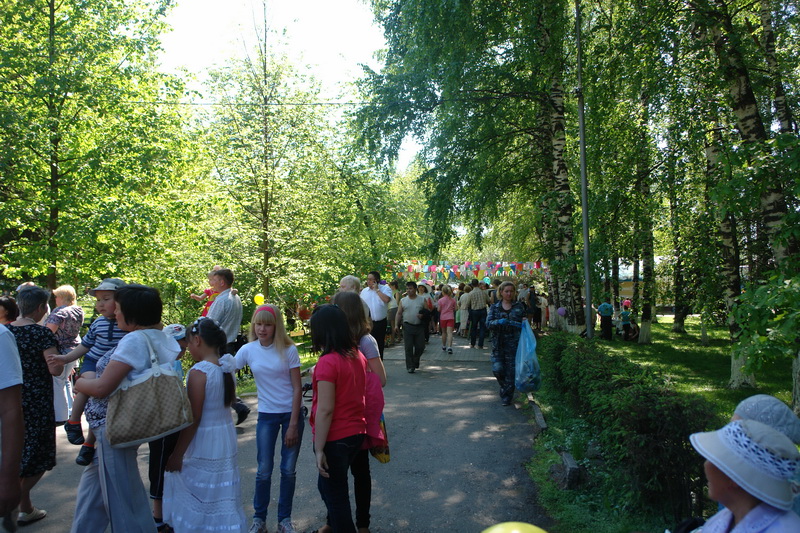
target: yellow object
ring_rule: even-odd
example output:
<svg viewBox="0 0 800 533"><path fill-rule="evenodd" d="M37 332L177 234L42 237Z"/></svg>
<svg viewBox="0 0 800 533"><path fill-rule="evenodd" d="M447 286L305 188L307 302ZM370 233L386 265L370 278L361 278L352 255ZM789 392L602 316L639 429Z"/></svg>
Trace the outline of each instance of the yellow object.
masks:
<svg viewBox="0 0 800 533"><path fill-rule="evenodd" d="M528 523L514 522L505 522L490 527L484 530L482 533L548 533L544 530Z"/></svg>
<svg viewBox="0 0 800 533"><path fill-rule="evenodd" d="M259 293L254 296L254 301L256 305L262 305L264 302L264 295L260 293Z"/></svg>

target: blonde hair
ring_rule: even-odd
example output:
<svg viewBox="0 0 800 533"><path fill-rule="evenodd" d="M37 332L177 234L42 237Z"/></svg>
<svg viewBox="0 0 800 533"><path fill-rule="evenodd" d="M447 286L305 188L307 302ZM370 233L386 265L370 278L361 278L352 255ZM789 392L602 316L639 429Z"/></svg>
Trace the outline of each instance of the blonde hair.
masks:
<svg viewBox="0 0 800 533"><path fill-rule="evenodd" d="M453 293L452 289L449 285L445 284L442 288L442 293L448 297L452 297Z"/></svg>
<svg viewBox="0 0 800 533"><path fill-rule="evenodd" d="M255 326L258 324L271 325L275 325L275 329L273 341L273 345L278 351L282 355L288 347L295 345L294 341L290 337L287 332L281 312L276 306L269 304L265 304L256 308L251 320L248 337L250 341L256 340Z"/></svg>
<svg viewBox="0 0 800 533"><path fill-rule="evenodd" d="M70 285L63 285L53 290L53 295L63 300L69 305L73 305L75 302L77 297L75 289Z"/></svg>
<svg viewBox="0 0 800 533"><path fill-rule="evenodd" d="M331 303L337 306L343 311L346 316L351 336L357 344L362 337L370 333L371 329L371 321L365 312L363 301L358 294L351 292L340 292L335 294L331 301Z"/></svg>

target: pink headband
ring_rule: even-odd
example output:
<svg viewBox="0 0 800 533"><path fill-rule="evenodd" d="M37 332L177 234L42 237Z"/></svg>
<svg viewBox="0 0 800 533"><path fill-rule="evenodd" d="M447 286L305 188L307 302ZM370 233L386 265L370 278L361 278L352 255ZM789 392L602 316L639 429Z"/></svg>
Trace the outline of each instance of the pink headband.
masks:
<svg viewBox="0 0 800 533"><path fill-rule="evenodd" d="M256 314L264 310L266 310L270 312L273 316L273 317L277 319L276 313L272 306L268 305L262 305L256 309Z"/></svg>

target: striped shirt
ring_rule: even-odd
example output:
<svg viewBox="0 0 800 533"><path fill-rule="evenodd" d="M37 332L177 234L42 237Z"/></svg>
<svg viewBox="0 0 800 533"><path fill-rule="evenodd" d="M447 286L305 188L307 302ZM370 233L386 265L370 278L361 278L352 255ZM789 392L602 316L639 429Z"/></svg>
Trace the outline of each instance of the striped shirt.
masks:
<svg viewBox="0 0 800 533"><path fill-rule="evenodd" d="M117 326L116 320L112 321L100 315L91 325L87 333L81 340L81 344L89 350L85 357L97 361L107 352L111 349L117 346L120 340L125 336L127 332L120 330Z"/></svg>

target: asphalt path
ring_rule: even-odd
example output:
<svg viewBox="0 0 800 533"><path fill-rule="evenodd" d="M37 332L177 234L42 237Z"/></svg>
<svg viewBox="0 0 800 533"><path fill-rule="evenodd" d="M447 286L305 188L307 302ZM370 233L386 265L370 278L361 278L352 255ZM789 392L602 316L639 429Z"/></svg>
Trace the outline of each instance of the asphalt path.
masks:
<svg viewBox="0 0 800 533"><path fill-rule="evenodd" d="M370 460L373 483L371 532L376 533L399 532L479 532L493 524L509 521L529 522L547 530L553 523L537 504L537 491L523 466L531 459L532 429L525 414L513 406L501 407L489 361L489 350L470 349L463 339L457 338L453 356L441 351L440 337L432 336L422 359L421 367L414 375L406 372L402 345L395 345L386 350L385 361L388 377L385 414L390 443L391 461L385 464ZM33 504L48 511L46 519L19 529L27 533L63 533L69 531L73 515L76 491L82 468L73 461L79 448L69 444L62 428L57 429L58 465L41 480L32 492ZM324 524L325 509L318 492L310 426L306 426L297 472L297 484L292 515L296 530L309 532ZM237 428L244 509L250 523L256 468L255 426L256 422L256 397L243 398L253 409L251 416ZM279 471L276 465L273 477L272 501L267 522L270 533L275 531ZM147 446L141 446L139 454L140 471L147 487Z"/></svg>

